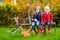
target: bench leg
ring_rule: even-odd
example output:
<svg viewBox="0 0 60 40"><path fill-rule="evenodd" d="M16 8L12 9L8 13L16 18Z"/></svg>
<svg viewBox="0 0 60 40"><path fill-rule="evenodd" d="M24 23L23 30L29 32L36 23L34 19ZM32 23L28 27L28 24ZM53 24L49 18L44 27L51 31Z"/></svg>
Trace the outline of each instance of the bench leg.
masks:
<svg viewBox="0 0 60 40"><path fill-rule="evenodd" d="M55 25L55 34L56 32L56 23Z"/></svg>
<svg viewBox="0 0 60 40"><path fill-rule="evenodd" d="M22 31L22 26L20 26L20 31Z"/></svg>
<svg viewBox="0 0 60 40"><path fill-rule="evenodd" d="M18 27L11 32L16 33L16 31L20 29L22 32L22 26Z"/></svg>

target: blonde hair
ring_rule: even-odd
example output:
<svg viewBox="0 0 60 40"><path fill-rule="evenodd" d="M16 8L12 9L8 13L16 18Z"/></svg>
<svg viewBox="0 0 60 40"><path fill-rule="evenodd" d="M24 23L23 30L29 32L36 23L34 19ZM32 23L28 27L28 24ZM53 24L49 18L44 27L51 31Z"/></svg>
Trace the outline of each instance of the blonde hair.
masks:
<svg viewBox="0 0 60 40"><path fill-rule="evenodd" d="M45 6L44 11L46 12L49 11L47 12L51 11L49 6Z"/></svg>

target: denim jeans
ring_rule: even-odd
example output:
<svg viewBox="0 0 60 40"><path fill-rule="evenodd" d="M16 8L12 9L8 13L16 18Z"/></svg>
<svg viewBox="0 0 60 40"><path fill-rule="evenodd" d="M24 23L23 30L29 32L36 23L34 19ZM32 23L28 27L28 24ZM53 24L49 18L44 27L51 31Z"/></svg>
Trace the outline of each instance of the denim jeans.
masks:
<svg viewBox="0 0 60 40"><path fill-rule="evenodd" d="M36 25L37 29L40 29L40 22L38 21L34 22L32 22L32 28L35 28Z"/></svg>
<svg viewBox="0 0 60 40"><path fill-rule="evenodd" d="M49 28L51 23L52 22L43 22L42 25L45 26L47 25L45 24L47 24Z"/></svg>

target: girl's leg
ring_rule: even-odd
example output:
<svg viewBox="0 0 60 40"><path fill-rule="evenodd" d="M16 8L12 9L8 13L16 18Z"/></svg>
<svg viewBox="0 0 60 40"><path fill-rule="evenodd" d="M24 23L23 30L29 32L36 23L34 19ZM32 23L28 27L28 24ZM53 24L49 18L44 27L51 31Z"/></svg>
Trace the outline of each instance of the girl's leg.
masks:
<svg viewBox="0 0 60 40"><path fill-rule="evenodd" d="M33 29L34 30L36 34L37 32L35 28L35 22L32 22L32 27L30 31L30 33Z"/></svg>
<svg viewBox="0 0 60 40"><path fill-rule="evenodd" d="M37 20L36 24L38 32L39 35L40 32L40 22L38 21Z"/></svg>
<svg viewBox="0 0 60 40"><path fill-rule="evenodd" d="M42 32L44 33L46 23L42 23Z"/></svg>
<svg viewBox="0 0 60 40"><path fill-rule="evenodd" d="M40 22L38 20L36 23L37 29L40 29Z"/></svg>
<svg viewBox="0 0 60 40"><path fill-rule="evenodd" d="M35 22L32 22L32 27L30 31L30 33L33 29L35 25Z"/></svg>
<svg viewBox="0 0 60 40"><path fill-rule="evenodd" d="M50 33L50 24L52 23L48 22L47 25L48 23L48 33Z"/></svg>

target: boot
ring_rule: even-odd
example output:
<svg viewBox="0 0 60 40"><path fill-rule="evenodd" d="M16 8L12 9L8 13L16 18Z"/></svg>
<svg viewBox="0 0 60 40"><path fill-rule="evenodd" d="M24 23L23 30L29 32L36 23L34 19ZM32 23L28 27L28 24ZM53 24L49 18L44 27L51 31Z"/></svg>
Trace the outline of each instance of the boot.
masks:
<svg viewBox="0 0 60 40"><path fill-rule="evenodd" d="M37 32L35 28L34 29L34 30L37 35Z"/></svg>
<svg viewBox="0 0 60 40"><path fill-rule="evenodd" d="M40 30L39 28L37 34L40 34Z"/></svg>
<svg viewBox="0 0 60 40"><path fill-rule="evenodd" d="M45 27L46 26L42 26L42 33L44 33Z"/></svg>
<svg viewBox="0 0 60 40"><path fill-rule="evenodd" d="M50 27L48 27L48 34L50 34Z"/></svg>

